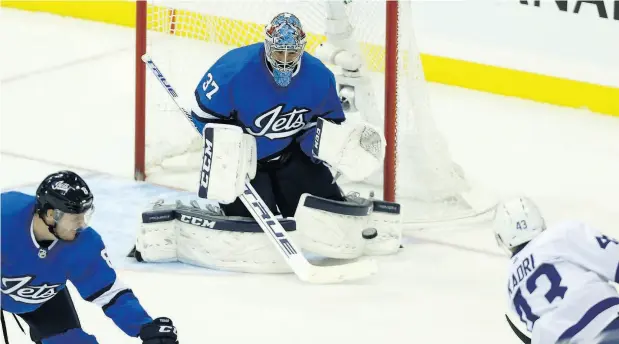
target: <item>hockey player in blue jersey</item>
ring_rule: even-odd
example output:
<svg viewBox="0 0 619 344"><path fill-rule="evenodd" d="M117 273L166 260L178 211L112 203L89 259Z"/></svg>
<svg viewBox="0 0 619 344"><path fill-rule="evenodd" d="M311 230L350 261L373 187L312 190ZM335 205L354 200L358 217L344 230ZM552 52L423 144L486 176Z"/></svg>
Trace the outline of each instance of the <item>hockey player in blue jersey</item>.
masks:
<svg viewBox="0 0 619 344"><path fill-rule="evenodd" d="M548 227L538 207L528 198L515 198L497 206L494 230L497 241L511 256L507 289L509 307L518 317L530 332L531 338L527 338L509 321L512 327L523 341L535 344L557 343L564 344L608 344L619 343L619 293L609 282L619 283L619 242L582 222L565 221Z"/></svg>
<svg viewBox="0 0 619 344"><path fill-rule="evenodd" d="M136 246L140 259L153 262L179 260L212 268L254 272L281 272L287 269L271 245L254 232L258 226L241 225L237 220L251 221L251 215L239 198L247 178L272 212L286 218L294 218L299 244L303 249L325 257L352 259L363 255L388 254L396 252L400 246L399 205L377 206L377 201L345 196L334 179L333 169L353 181L363 180L383 164L385 140L377 129L366 123L346 120L334 74L317 58L304 51L307 38L299 19L291 13L279 13L265 27L265 41L231 50L215 62L207 71L195 89L191 107L192 120L202 133L204 145L198 196L219 202L223 214L180 209L176 226L169 217L160 222L146 220L139 231ZM373 229L364 238L361 232L369 227ZM333 27L349 28L343 21ZM333 2L332 6L345 6L344 2ZM143 218L150 218L149 212Z"/></svg>
<svg viewBox="0 0 619 344"><path fill-rule="evenodd" d="M66 285L67 280L71 281L84 299L102 307L103 312L128 336L141 338L144 344L178 344L175 326L169 318L152 319L143 308L131 290L119 280L110 262L102 239L87 223L94 210L93 195L83 179L71 171L62 171L52 174L44 179L33 196L17 192L3 192L1 199L1 306L3 311L16 314L29 325L31 338L35 343L52 344L86 344L97 343L95 337L84 332L81 328L80 322Z"/></svg>
<svg viewBox="0 0 619 344"><path fill-rule="evenodd" d="M235 49L220 58L207 72L195 90L195 104L192 109L193 120L200 129L207 125L220 124L213 127L216 131L239 129L238 137L248 136L246 141L256 141L258 172L253 181L253 185L269 207L285 216L292 216L302 193L312 190L314 195L340 201L344 199L337 184L333 183L332 175L328 167L318 162L312 152L318 118L326 119L333 123L341 123L346 119L339 100L333 74L316 58L305 52L306 36L297 17L286 12L277 16L266 28L266 41ZM224 213L231 216L237 215L250 216L239 199L223 206ZM223 183L214 179L213 183Z"/></svg>
<svg viewBox="0 0 619 344"><path fill-rule="evenodd" d="M297 218L297 226L305 227L302 222L305 202L300 202L305 193L324 200L339 202L348 202L335 180L331 169L341 173L354 182L363 180L383 164L385 141L382 133L367 123L347 121L338 93L334 74L317 58L304 51L307 38L299 19L292 13L280 13L265 26L265 41L232 50L220 58L206 73L195 89L192 110L193 121L202 132L205 142L204 161L201 178L199 196L219 201L226 216L252 216L237 196L242 193L246 175L250 177L251 183L273 213ZM357 256L361 250L361 234L355 232L354 254L345 253L342 257ZM313 248L314 253L334 255L333 246L347 246L332 241L327 249ZM333 237L334 229L324 228L330 234L302 231L309 236ZM307 227L316 227L314 221L323 222L342 214L329 213L325 218L315 219ZM322 239L311 239L315 244Z"/></svg>

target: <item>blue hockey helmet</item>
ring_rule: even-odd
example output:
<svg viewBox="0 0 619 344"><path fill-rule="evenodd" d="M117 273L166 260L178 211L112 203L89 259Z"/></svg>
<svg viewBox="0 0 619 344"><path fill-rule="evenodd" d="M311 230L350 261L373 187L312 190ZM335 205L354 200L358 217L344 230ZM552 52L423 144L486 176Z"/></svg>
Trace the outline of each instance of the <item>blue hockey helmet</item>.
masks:
<svg viewBox="0 0 619 344"><path fill-rule="evenodd" d="M306 43L306 36L299 19L295 15L285 12L277 15L265 28L265 51L267 60L273 68L273 76L276 83L280 86L284 87L288 86L299 65Z"/></svg>

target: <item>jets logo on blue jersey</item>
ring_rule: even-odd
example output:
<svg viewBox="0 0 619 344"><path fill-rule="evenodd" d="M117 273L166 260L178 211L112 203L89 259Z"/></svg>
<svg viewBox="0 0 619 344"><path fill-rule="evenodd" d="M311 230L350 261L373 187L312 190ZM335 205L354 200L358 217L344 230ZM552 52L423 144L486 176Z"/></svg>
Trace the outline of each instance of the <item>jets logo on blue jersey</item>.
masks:
<svg viewBox="0 0 619 344"><path fill-rule="evenodd" d="M255 131L251 128L247 128L248 133L255 136L264 136L270 139L278 139L293 136L304 128L306 124L304 119L304 115L310 112L310 109L302 107L299 108L295 107L289 112L281 112L286 104L280 104L275 107L257 116L253 124L259 130Z"/></svg>
<svg viewBox="0 0 619 344"><path fill-rule="evenodd" d="M2 278L1 289L2 293L6 294L16 301L32 304L44 303L55 296L59 290L58 288L62 284L54 284L50 285L44 284L40 286L34 286L29 284L35 277L30 276L25 276L12 278L4 277Z"/></svg>

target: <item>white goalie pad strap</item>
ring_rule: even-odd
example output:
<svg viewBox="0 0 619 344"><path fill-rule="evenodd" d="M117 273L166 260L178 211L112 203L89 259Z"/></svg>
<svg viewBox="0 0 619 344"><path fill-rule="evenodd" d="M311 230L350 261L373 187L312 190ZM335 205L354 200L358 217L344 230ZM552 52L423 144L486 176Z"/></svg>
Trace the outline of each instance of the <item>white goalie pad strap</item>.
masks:
<svg viewBox="0 0 619 344"><path fill-rule="evenodd" d="M147 262L172 262L177 261L177 239L178 229L175 219L175 205L165 205L161 202L157 202L152 208L142 213L142 221L137 235L135 248L140 254L142 259Z"/></svg>
<svg viewBox="0 0 619 344"><path fill-rule="evenodd" d="M294 217L296 221L299 240L299 245L305 250L328 258L351 259L360 257L363 253L365 242L362 233L367 223L367 216L371 211L371 203L359 204L329 200L311 195L306 193L302 195L296 210Z"/></svg>
<svg viewBox="0 0 619 344"><path fill-rule="evenodd" d="M368 177L383 164L386 142L380 131L367 123L359 122L352 123L348 122L344 122L340 124L335 124L318 117L316 135L313 147L313 155L317 158L327 163L342 173L348 178L353 181L360 181Z"/></svg>
<svg viewBox="0 0 619 344"><path fill-rule="evenodd" d="M208 123L203 130L204 148L198 197L217 201L221 203L231 203L243 192L246 175L252 180L255 176L257 163L256 156L256 145L254 137L244 133L240 127L229 125Z"/></svg>
<svg viewBox="0 0 619 344"><path fill-rule="evenodd" d="M213 269L238 272L259 273L288 273L292 271L288 265L270 242L267 236L253 219L247 218L218 216L210 214L202 210L179 208L176 212L176 217L180 230L177 245L178 258L181 262ZM293 238L295 233L295 221L291 219L282 219L280 222Z"/></svg>
<svg viewBox="0 0 619 344"><path fill-rule="evenodd" d="M400 204L396 203L374 200L372 212L368 218L367 229L374 229L372 237L365 237L368 239L365 244L364 255L374 256L379 255L385 255L397 253L401 246L402 238L402 223L401 208Z"/></svg>

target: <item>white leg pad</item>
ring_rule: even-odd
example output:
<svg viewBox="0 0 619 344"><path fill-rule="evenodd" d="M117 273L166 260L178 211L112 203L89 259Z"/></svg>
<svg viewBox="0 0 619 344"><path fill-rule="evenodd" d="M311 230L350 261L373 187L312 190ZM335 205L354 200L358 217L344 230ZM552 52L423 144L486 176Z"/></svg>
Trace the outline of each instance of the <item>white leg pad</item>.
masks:
<svg viewBox="0 0 619 344"><path fill-rule="evenodd" d="M142 220L137 235L135 249L139 251L143 260L147 262L173 262L177 261L177 239L178 229L175 218L175 205L164 205L159 201L154 209L150 209L142 213Z"/></svg>
<svg viewBox="0 0 619 344"><path fill-rule="evenodd" d="M295 216L300 246L305 250L325 257L343 259L352 259L360 257L363 253L365 245L365 240L362 235L362 231L367 227L367 216L372 207L370 202L364 205L329 200L307 194L303 194L296 209Z"/></svg>
<svg viewBox="0 0 619 344"><path fill-rule="evenodd" d="M224 216L209 209L202 209L196 204L187 207L179 202L168 205L159 200L153 207L142 214L142 221L137 236L135 248L144 262L180 262L217 270L254 273L288 273L292 271L257 223L252 218L230 217ZM294 219L281 219L280 222L294 240L296 235L296 225Z"/></svg>
<svg viewBox="0 0 619 344"><path fill-rule="evenodd" d="M364 250L364 255L372 256L393 254L398 252L401 246L402 236L402 225L401 208L400 204L380 201L373 201L373 210L368 219L367 227L372 228L376 230L376 237L367 240Z"/></svg>
<svg viewBox="0 0 619 344"><path fill-rule="evenodd" d="M189 264L215 269L229 271L255 273L288 273L293 272L262 231L256 232L239 232L197 227L189 224L181 223L178 244L178 257L180 261ZM289 234L294 239L294 231Z"/></svg>

